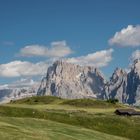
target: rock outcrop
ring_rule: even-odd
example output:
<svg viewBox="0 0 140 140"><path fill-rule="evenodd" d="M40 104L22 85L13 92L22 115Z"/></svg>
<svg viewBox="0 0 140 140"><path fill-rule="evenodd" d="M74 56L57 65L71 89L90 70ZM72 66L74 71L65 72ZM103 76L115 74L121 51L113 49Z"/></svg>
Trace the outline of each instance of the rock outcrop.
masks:
<svg viewBox="0 0 140 140"><path fill-rule="evenodd" d="M138 60L135 60L131 67L130 71L128 72L125 71L121 69L116 69L109 81L106 85L104 89L105 89L106 96L109 98L117 98L120 102L130 104L140 104L140 60L136 59Z"/></svg>
<svg viewBox="0 0 140 140"><path fill-rule="evenodd" d="M114 99L118 99L120 103L135 104L140 104L140 60L135 60L131 67L130 71L128 72L120 68L117 68L114 72L110 79L107 83L99 70L93 67L83 66L81 66L61 61L57 61L50 67L48 69L46 77L43 78L37 94L38 95L51 95L60 97L65 98L75 99L76 98L90 98L110 99L108 98Z"/></svg>
<svg viewBox="0 0 140 140"><path fill-rule="evenodd" d="M128 97L127 103L130 104L138 104L139 101L140 103L140 60L136 59L138 60L135 60L131 68L131 70L128 74L127 77L127 90L126 92L129 98Z"/></svg>
<svg viewBox="0 0 140 140"><path fill-rule="evenodd" d="M75 99L76 98L101 98L102 96L104 84L104 79L101 73L96 68L92 67L85 66L81 66L74 64L69 63L62 61L56 61L52 66L48 68L47 75L42 80L40 87L38 91L38 95L51 95L60 97L65 98Z"/></svg>
<svg viewBox="0 0 140 140"><path fill-rule="evenodd" d="M82 66L65 62L66 61L56 61L53 65L49 67L47 71L47 75L42 79L41 84L32 84L29 86L25 86L27 81L22 81L23 83L22 84L18 83L18 87L12 85L10 86L12 87L7 87L6 85L0 86L0 102L8 101L38 95L38 96L47 95L57 96L63 98L75 99L80 98L90 98L109 99L109 98L113 99L117 99L122 103L132 104L136 105L140 105L140 60L136 59L130 68L129 72L127 72L121 68L117 68L114 72L109 81L107 82L102 74L97 68L88 66ZM34 81L30 81L31 84Z"/></svg>
<svg viewBox="0 0 140 140"><path fill-rule="evenodd" d="M110 81L106 83L104 90L105 90L106 97L109 99L111 98L112 99L118 99L120 102L125 103L127 102L127 99L128 97L126 93L127 87L127 71L126 73L123 69L117 68L114 72L110 79Z"/></svg>

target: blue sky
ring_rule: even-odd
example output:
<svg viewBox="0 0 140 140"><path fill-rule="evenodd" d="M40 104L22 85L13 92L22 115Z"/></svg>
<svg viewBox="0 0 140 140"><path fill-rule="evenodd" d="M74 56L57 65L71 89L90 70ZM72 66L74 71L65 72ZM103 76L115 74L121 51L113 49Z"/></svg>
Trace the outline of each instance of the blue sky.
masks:
<svg viewBox="0 0 140 140"><path fill-rule="evenodd" d="M108 77L110 76L115 68L118 67L126 68L129 64L129 60L132 54L137 50L137 55L139 58L139 48L140 44L138 38L140 41L140 26L139 28L140 20L140 1L138 0L79 0L21 0L23 1L15 0L0 0L0 68L0 84L7 83L20 78L25 77L32 77L32 75L28 74L15 75L10 73L9 63L17 61L23 62L28 62L32 64L41 63L45 61L45 63L55 58L56 60L56 55L52 54L52 50L48 51L53 55L50 55L46 53L42 55L34 54L27 54L27 46L33 48L35 46L36 49L40 47L49 49L55 47L50 43L59 43L58 48L62 49L66 49L68 54L63 56L71 59L71 57L77 60L81 59L81 56L86 56L91 53L94 58L96 57L95 52L99 52L100 56L100 51L105 50L107 51L111 49L115 50L110 53L105 55L111 55L111 59L106 62L105 66L100 66L100 68L104 74ZM126 31L125 36L121 34L117 35L124 39L120 40L117 38L113 38L116 32L120 32L123 28ZM6 74L3 72L5 69L9 69ZM126 44L131 36L135 36ZM130 29L131 30L127 31L129 25L131 25ZM111 43L107 42L112 38L113 39ZM12 76L7 76L9 72ZM128 32L132 30L131 34ZM61 54L65 52L60 51ZM34 74L34 76L39 74ZM37 47L34 45L38 45ZM25 55L22 51L24 51ZM70 59L70 63L72 60Z"/></svg>

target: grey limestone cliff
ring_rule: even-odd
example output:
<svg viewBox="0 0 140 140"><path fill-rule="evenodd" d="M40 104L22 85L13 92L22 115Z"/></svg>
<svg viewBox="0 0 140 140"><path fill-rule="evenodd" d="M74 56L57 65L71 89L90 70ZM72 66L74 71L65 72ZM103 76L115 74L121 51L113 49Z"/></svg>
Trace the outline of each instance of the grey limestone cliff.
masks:
<svg viewBox="0 0 140 140"><path fill-rule="evenodd" d="M131 68L129 72L127 72L121 69L116 69L111 78L110 77L110 81L106 84L104 89L105 89L106 96L109 98L117 98L120 102L130 104L140 104L140 60L136 59L131 66Z"/></svg>
<svg viewBox="0 0 140 140"><path fill-rule="evenodd" d="M52 66L48 68L47 75L42 80L40 87L38 91L38 95L51 95L58 96L64 98L68 98L72 99L77 98L90 98L88 97L97 98L101 98L102 96L103 89L104 85L104 79L102 75L96 68L88 66L81 66L74 64L69 63L62 61L56 61Z"/></svg>

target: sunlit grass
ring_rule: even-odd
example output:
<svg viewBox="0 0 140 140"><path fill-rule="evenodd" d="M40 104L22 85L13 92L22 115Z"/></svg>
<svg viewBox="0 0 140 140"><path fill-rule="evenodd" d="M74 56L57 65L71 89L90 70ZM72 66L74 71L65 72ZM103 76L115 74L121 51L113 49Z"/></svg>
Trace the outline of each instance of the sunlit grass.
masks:
<svg viewBox="0 0 140 140"><path fill-rule="evenodd" d="M123 108L127 108L129 107L121 104L114 104L108 103L105 101L101 101L93 99L93 100L70 100L62 99L54 97L47 96L45 97L44 96L37 98L38 97L28 98L24 99L0 106L0 116L3 117L17 117L23 119L28 118L32 119L33 118L39 119L50 120L56 122L72 125L75 127L78 127L78 129L89 129L92 131L97 131L111 135L116 136L124 137L136 140L139 139L140 135L140 117L125 117L115 115L114 112L117 107ZM78 133L77 131L76 131L78 135L82 135L82 131ZM70 138L72 139L77 139L75 136ZM53 133L57 133L56 132L52 132L52 136L53 138ZM88 132L87 139L89 134ZM105 107L101 106L105 105ZM53 139L55 140L55 136ZM44 131L43 128L42 131ZM97 139L99 139L98 136ZM66 135L68 134L63 134ZM89 138L90 140L90 135ZM113 140L113 136L112 139Z"/></svg>
<svg viewBox="0 0 140 140"><path fill-rule="evenodd" d="M35 119L29 118L23 118L5 117L0 117L0 139L3 140L17 140L21 139L28 140L94 140L107 140L111 139L116 140L126 140L123 138L119 137L110 135L87 129L60 123L50 121L46 120Z"/></svg>

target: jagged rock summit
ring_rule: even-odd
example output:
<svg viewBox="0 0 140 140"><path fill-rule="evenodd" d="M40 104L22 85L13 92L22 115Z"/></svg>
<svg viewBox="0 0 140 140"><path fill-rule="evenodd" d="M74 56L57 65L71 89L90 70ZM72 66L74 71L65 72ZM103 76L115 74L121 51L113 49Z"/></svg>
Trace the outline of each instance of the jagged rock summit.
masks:
<svg viewBox="0 0 140 140"><path fill-rule="evenodd" d="M103 89L104 85L104 78L100 72L96 68L88 66L82 66L65 62L66 61L56 61L53 65L49 67L47 73L46 77L43 78L39 89L37 94L40 95L51 95L60 97L65 98L73 99L78 98L90 98L88 97L97 98L102 98Z"/></svg>
<svg viewBox="0 0 140 140"><path fill-rule="evenodd" d="M43 78L37 94L38 95L51 95L60 97L65 98L75 99L76 98L88 98L93 97L91 98L110 99L108 98L114 99L118 99L120 103L135 104L140 104L140 60L138 59L133 62L133 63L129 72L126 71L120 68L117 68L112 75L110 79L110 81L106 82L100 71L96 68L88 66L81 66L74 64L68 63L64 61L57 61L51 66L48 69L46 77Z"/></svg>
<svg viewBox="0 0 140 140"><path fill-rule="evenodd" d="M126 71L120 68L117 68L112 75L109 81L107 83L103 75L97 68L89 66L82 66L66 62L67 61L56 61L53 65L49 67L47 71L47 75L42 79L41 83L39 83L35 84L30 81L31 85L32 86L30 86L26 84L21 84L21 85L16 83L15 86L11 85L11 86L4 85L0 86L0 102L13 100L38 95L38 96L47 95L57 96L63 98L75 99L80 98L88 98L113 99L117 99L122 103L132 104L136 105L140 105L140 59L138 59L133 62L129 71Z"/></svg>
<svg viewBox="0 0 140 140"><path fill-rule="evenodd" d="M111 78L110 77L110 81L106 84L105 89L106 96L109 98L117 98L121 103L134 104L139 105L140 103L140 60L138 59L136 59L131 66L129 73L124 70L120 69L116 69Z"/></svg>
<svg viewBox="0 0 140 140"><path fill-rule="evenodd" d="M140 59L136 59L133 64L131 68L131 71L128 73L127 78L127 90L126 92L128 96L129 94L128 104L139 104L140 106Z"/></svg>
<svg viewBox="0 0 140 140"><path fill-rule="evenodd" d="M120 68L116 68L116 69L112 75L109 82L107 82L104 88L106 96L109 99L118 99L120 102L125 103L127 102L128 98L127 93L126 95L127 81L127 72L124 70Z"/></svg>

